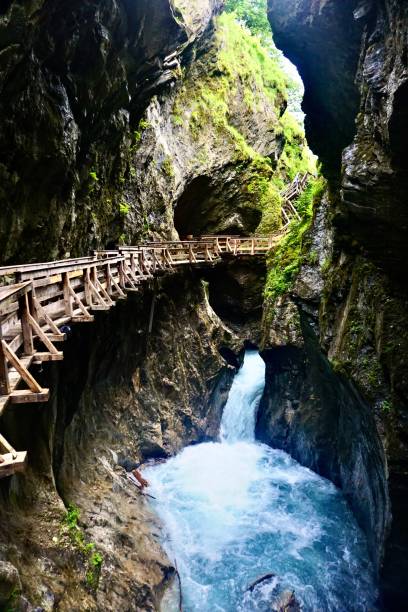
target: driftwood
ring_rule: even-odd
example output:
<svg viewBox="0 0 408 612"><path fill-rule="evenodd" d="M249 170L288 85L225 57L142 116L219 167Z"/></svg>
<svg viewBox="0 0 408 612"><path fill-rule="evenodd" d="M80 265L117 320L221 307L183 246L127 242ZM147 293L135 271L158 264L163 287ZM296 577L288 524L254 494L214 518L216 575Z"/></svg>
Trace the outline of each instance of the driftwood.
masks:
<svg viewBox="0 0 408 612"><path fill-rule="evenodd" d="M132 474L127 474L126 478L137 488L139 492L142 496L146 496L152 499L156 499L156 498L148 493L143 492L143 491L142 487L138 485L135 481L135 479Z"/></svg>
<svg viewBox="0 0 408 612"><path fill-rule="evenodd" d="M141 487L134 483L130 477L126 477L121 474L115 473L111 466L106 458L99 458L100 463L102 464L105 469L116 483L125 491L129 494L129 490L125 483L128 481L132 482L138 491L139 495L147 496L153 499L157 499L151 495L142 492Z"/></svg>
<svg viewBox="0 0 408 612"><path fill-rule="evenodd" d="M248 586L245 592L252 592L255 588L257 586L263 582L275 577L275 573L268 573L258 578Z"/></svg>

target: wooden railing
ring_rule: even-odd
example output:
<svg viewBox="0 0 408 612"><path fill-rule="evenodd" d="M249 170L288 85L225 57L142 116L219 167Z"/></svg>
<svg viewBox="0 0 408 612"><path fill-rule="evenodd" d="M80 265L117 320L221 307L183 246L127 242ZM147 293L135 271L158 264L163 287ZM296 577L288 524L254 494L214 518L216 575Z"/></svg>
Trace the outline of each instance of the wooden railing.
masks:
<svg viewBox="0 0 408 612"><path fill-rule="evenodd" d="M287 229L293 218L300 220L300 216L293 203L302 193L305 189L311 175L308 173L303 174L305 175L297 174L292 183L281 193L282 201L282 213L283 229Z"/></svg>
<svg viewBox="0 0 408 612"><path fill-rule="evenodd" d="M211 265L225 256L263 256L279 241L279 234L271 237L203 236L197 239L184 241L152 242L132 247L123 246L116 250L96 251L90 256L49 262L0 267L0 416L9 404L47 401L49 397L49 389L42 388L30 371L30 366L47 361L63 360L63 353L59 348L66 337L64 325L78 323L91 323L94 319L94 312L110 310L118 300L124 300L128 292L137 292L141 284L157 275L171 272L182 266L195 265ZM17 452L5 438L0 435L0 478L25 468L27 452Z"/></svg>

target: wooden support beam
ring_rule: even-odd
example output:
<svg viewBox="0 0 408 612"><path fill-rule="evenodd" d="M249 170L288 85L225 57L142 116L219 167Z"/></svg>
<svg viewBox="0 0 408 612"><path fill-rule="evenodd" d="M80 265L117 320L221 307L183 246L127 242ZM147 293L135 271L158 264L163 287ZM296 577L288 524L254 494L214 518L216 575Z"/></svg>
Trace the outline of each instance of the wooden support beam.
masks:
<svg viewBox="0 0 408 612"><path fill-rule="evenodd" d="M63 352L54 353L46 352L36 352L34 355L33 363L36 364L43 363L41 362L59 361L63 360Z"/></svg>
<svg viewBox="0 0 408 612"><path fill-rule="evenodd" d="M16 456L16 452L15 450L4 437L1 433L0 436L0 448L4 449L7 453L9 453L15 457Z"/></svg>
<svg viewBox="0 0 408 612"><path fill-rule="evenodd" d="M32 329L30 323L30 318L32 318L30 311L27 292L19 298L19 319L20 317L22 331L24 352L27 355L33 355L35 351L34 352L34 347Z"/></svg>
<svg viewBox="0 0 408 612"><path fill-rule="evenodd" d="M14 352L10 349L6 342L2 338L1 342L3 349L5 355L8 360L16 370L32 392L37 393L42 393L45 391L43 389L34 378Z"/></svg>
<svg viewBox="0 0 408 612"><path fill-rule="evenodd" d="M101 284L98 278L98 272L96 267L93 267L91 274L91 289L94 293L101 306L103 306L108 309L115 304L114 303Z"/></svg>
<svg viewBox="0 0 408 612"><path fill-rule="evenodd" d="M34 308L37 314L36 320L38 321L38 316L41 316L45 321L49 328L53 334L52 341L62 341L66 339L66 335L61 333L59 329L38 300L34 295L33 300ZM51 339L50 335L47 336ZM68 292L68 298L69 296L69 290ZM65 302L65 295L64 300Z"/></svg>
<svg viewBox="0 0 408 612"><path fill-rule="evenodd" d="M46 347L50 353L56 355L61 354L48 337L34 318L29 314L29 322L33 330L40 340Z"/></svg>
<svg viewBox="0 0 408 612"><path fill-rule="evenodd" d="M71 285L68 280L68 285L69 293L81 311L83 315L83 319L77 316L72 316L72 319L77 322L86 320L93 321L93 316L92 316L84 305L79 297L74 291Z"/></svg>
<svg viewBox="0 0 408 612"><path fill-rule="evenodd" d="M109 296L113 295L112 294L112 278L110 264L109 262L105 267L105 274L106 290Z"/></svg>
<svg viewBox="0 0 408 612"><path fill-rule="evenodd" d="M99 280L97 276L95 279L96 284L96 288L101 292L103 297L106 301L107 305L111 307L115 305L115 303L111 298L106 290L102 285Z"/></svg>
<svg viewBox="0 0 408 612"><path fill-rule="evenodd" d="M109 273L111 282L119 296L119 298L123 299L127 296L126 295L123 291L119 285L116 281L114 277L109 270Z"/></svg>

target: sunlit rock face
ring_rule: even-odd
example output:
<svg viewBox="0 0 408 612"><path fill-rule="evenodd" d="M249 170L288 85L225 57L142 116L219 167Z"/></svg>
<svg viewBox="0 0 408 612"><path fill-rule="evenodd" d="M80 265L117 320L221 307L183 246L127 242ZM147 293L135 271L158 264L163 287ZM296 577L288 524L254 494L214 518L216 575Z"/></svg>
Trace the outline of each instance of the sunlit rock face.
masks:
<svg viewBox="0 0 408 612"><path fill-rule="evenodd" d="M329 205L325 235L331 235L332 244L324 262L319 261L317 268L321 275L319 282L309 263L304 266L292 293L300 310L319 337L320 347L329 358L334 370L350 380L370 407L386 454L387 464L380 479L365 482L374 492L375 484L387 477L393 518L391 531L386 543L382 574L385 603L392 610L406 600L406 582L408 550L406 511L408 497L407 466L408 355L406 277L408 210L406 204L408 172L406 159L408 70L407 51L408 4L397 0L374 1L306 0L268 0L269 17L277 44L298 65L305 82L306 91L304 104L308 137L313 148L321 156L324 172L330 183ZM377 497L376 508L382 506L383 518L387 513L387 499ZM292 345L290 334L286 333L280 345ZM373 517L372 504L366 499L365 512ZM318 214L311 235L315 237L319 234ZM270 382L279 392L279 376ZM294 436L291 443L301 446L302 439ZM374 448L372 437L368 436L366 448ZM297 423L308 416L304 413L294 417ZM289 422L286 433L293 434L294 428ZM388 535L385 528L377 541Z"/></svg>
<svg viewBox="0 0 408 612"><path fill-rule="evenodd" d="M187 52L204 31L220 3L216 0L175 8L169 0L148 1L112 0L68 3L18 0L3 3L0 12L0 112L2 119L0 130L0 255L2 260L22 261L34 258L38 260L67 254L83 254L91 247L104 246L111 241L117 241L123 231L120 207L126 183L131 135L152 96L174 81L177 58ZM135 216L135 233L143 226L142 213Z"/></svg>

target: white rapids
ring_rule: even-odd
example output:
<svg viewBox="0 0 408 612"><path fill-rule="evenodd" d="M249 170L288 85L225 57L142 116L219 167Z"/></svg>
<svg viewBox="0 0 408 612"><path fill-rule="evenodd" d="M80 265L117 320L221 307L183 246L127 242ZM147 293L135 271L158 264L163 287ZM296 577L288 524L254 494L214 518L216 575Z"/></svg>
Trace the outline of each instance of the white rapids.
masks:
<svg viewBox="0 0 408 612"><path fill-rule="evenodd" d="M165 526L164 546L170 558L176 561L181 580L184 612L250 612L271 610L271 605L281 591L292 590L305 611L361 612L375 610L376 588L365 540L354 519L341 493L333 484L300 465L287 454L256 442L254 435L256 413L264 387L265 364L257 352L247 350L243 365L235 377L223 415L221 426L221 442L190 446L164 463L144 469L144 474L151 484L151 492L157 499L153 506ZM178 611L178 601L169 594L162 605L163 612ZM254 581L268 573L275 575L252 589L247 589Z"/></svg>

